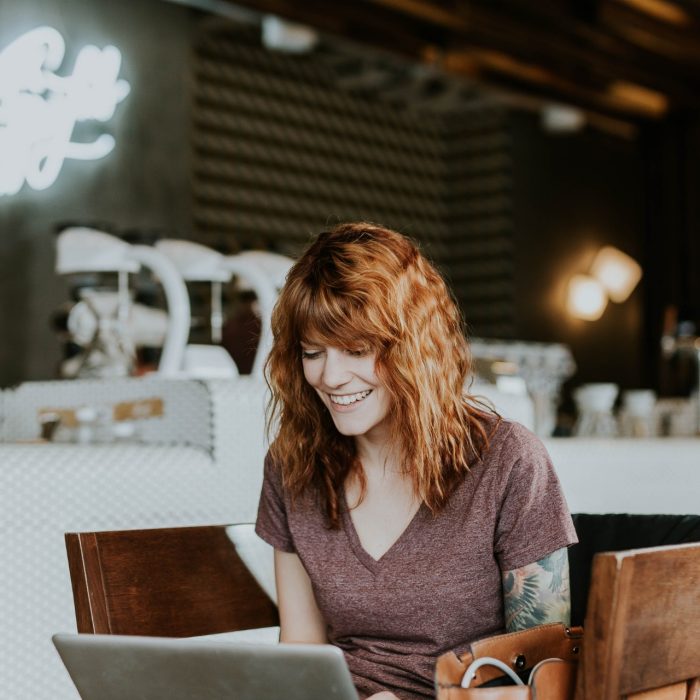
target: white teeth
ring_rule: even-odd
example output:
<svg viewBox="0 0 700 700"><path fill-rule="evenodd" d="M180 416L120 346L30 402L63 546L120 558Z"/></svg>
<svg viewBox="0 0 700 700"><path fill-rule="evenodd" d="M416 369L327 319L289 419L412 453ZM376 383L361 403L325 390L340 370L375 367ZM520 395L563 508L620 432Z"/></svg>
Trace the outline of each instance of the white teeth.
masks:
<svg viewBox="0 0 700 700"><path fill-rule="evenodd" d="M350 395L329 395L332 402L336 404L345 405L349 405L363 399L371 393L371 390L367 390L365 391Z"/></svg>

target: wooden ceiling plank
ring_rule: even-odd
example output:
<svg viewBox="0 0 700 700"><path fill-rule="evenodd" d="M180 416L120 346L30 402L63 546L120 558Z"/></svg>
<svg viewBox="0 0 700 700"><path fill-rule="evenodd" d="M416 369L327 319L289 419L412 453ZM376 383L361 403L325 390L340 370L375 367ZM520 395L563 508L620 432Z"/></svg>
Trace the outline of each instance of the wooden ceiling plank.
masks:
<svg viewBox="0 0 700 700"><path fill-rule="evenodd" d="M513 60L509 56L492 51L472 51L466 56L470 72L475 62L478 67L481 79L497 85L504 82L512 87L518 86L521 91L528 92L523 88L534 89L543 97L548 96L550 100L568 98L573 104L620 117L649 118L658 118L662 112L660 105L666 105L665 96L661 95L654 102L651 95L620 91L619 92L591 90L583 85L562 79L557 75L538 66L527 65ZM459 70L462 58L457 52L446 57L453 70Z"/></svg>
<svg viewBox="0 0 700 700"><path fill-rule="evenodd" d="M612 114L640 115L639 106L621 104L607 93L609 81L622 81L664 95L672 106L685 105L700 109L700 78L691 68L692 51L672 56L659 53L659 46L644 45L645 38L599 22L597 18L612 2L627 12L622 0L595 0L595 22L582 20L576 2L563 3L565 9L557 13L555 3L542 0L542 4L528 0L471 0L468 5L455 0L451 3L428 0L358 0L336 3L330 8L325 0L306 0L302 3L289 0L235 0L239 4L267 13L275 14L357 43L373 46L376 50L400 54L411 59L431 63L449 70L451 61L443 58L459 52L462 56L459 74L468 78L484 78L484 65L467 67L469 51L492 51L509 56L513 65L521 64L519 80L522 88L541 84L550 92L558 91L572 100L571 84L579 88L581 100L597 93L599 108ZM527 80L523 73L542 69L551 76L546 80L533 74Z"/></svg>
<svg viewBox="0 0 700 700"><path fill-rule="evenodd" d="M444 3L437 4L433 2L422 0L370 0L376 5L387 7L405 14L431 22L450 29L454 29L469 30L469 25L468 19L465 13L450 11L446 8Z"/></svg>
<svg viewBox="0 0 700 700"><path fill-rule="evenodd" d="M660 64L658 55L642 53L614 38L580 28L573 28L568 20L559 25L545 26L526 25L520 17L515 20L495 17L489 12L475 6L472 13L473 34L479 35L481 45L487 45L512 54L522 60L542 63L546 66L554 66L562 72L575 67L586 68L604 78L615 78L640 84L650 88L667 92L680 100L692 100L700 91L700 85L694 80L689 84L676 78L674 70L678 68L671 62Z"/></svg>
<svg viewBox="0 0 700 700"><path fill-rule="evenodd" d="M606 70L604 65L579 66L582 70L577 70L577 66L567 66L551 61L545 69L543 62L531 62L521 58L521 52L512 50L512 46L507 48L494 48L493 43L486 41L474 46L454 49L445 53L446 57L462 54L460 71L474 80L479 80L479 72L473 64L471 70L466 69L470 52L491 51L510 57L512 66L521 65L519 72L531 74L530 81L537 82L536 74L551 76L546 82L553 86L555 77L560 85L575 84L591 92L606 92L611 81L617 80L637 84L655 92L665 93L666 84L660 80L639 80L638 74L630 75L624 72L615 73ZM700 108L700 95L681 87L669 95L672 102L682 99L685 103L694 105ZM511 72L516 72L514 68Z"/></svg>
<svg viewBox="0 0 700 700"><path fill-rule="evenodd" d="M639 11L646 14L654 19L678 26L684 26L689 24L691 20L690 16L682 7L675 3L664 0L617 0L618 3L622 3Z"/></svg>
<svg viewBox="0 0 700 700"><path fill-rule="evenodd" d="M450 39L452 47L458 47L460 43L487 46L511 53L517 58L529 60L539 45L542 64L548 66L555 64L562 73L586 70L591 72L590 83L597 74L599 80L607 80L612 76L619 79L640 84L657 91L668 91L679 101L693 100L700 86L687 87L683 82L670 78L676 66L670 63L660 68L657 55L641 50L632 43L597 30L569 16L578 3L533 3L523 0L491 0L484 4L477 1L470 3L468 29L464 31L452 31ZM377 4L401 5L405 12L412 7L401 0L370 0ZM465 26L464 18L453 11L450 16L454 27ZM569 7L567 15L561 7ZM547 22L542 24L543 13Z"/></svg>
<svg viewBox="0 0 700 700"><path fill-rule="evenodd" d="M664 56L672 60L679 73L687 72L689 63L696 71L700 64L700 24L694 20L680 29L659 23L619 2L605 2L601 8L600 21L602 26L644 49Z"/></svg>

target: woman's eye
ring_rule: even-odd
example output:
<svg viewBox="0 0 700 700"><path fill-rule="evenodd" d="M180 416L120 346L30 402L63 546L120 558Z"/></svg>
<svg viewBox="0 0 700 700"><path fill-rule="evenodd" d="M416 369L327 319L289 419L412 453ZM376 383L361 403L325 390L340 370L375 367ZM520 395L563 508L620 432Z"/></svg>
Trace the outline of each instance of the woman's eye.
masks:
<svg viewBox="0 0 700 700"><path fill-rule="evenodd" d="M350 349L346 350L347 354L348 354L354 357L361 357L365 356L370 352L368 349L364 348L359 348L361 349Z"/></svg>
<svg viewBox="0 0 700 700"><path fill-rule="evenodd" d="M306 360L314 359L320 356L321 352L322 351L302 350L302 359L308 359Z"/></svg>

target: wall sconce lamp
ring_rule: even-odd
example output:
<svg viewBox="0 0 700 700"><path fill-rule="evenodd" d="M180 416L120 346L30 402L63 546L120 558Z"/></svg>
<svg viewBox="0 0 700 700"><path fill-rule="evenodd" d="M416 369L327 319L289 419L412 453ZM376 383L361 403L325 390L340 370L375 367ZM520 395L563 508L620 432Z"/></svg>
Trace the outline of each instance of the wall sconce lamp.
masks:
<svg viewBox="0 0 700 700"><path fill-rule="evenodd" d="M604 288L598 280L588 275L575 274L569 282L568 291L567 308L570 314L577 318L593 321L599 319L607 306L608 298Z"/></svg>
<svg viewBox="0 0 700 700"><path fill-rule="evenodd" d="M627 299L642 277L642 270L639 264L632 258L618 249L611 246L604 246L597 254L591 268L591 274L601 282L611 300L617 303L622 303Z"/></svg>
<svg viewBox="0 0 700 700"><path fill-rule="evenodd" d="M596 255L588 275L580 274L574 275L569 282L568 288L567 309L572 316L586 320L596 320L601 317L607 305L608 299L617 303L622 303L628 298L642 277L642 269L635 260L618 249L611 246L604 246Z"/></svg>

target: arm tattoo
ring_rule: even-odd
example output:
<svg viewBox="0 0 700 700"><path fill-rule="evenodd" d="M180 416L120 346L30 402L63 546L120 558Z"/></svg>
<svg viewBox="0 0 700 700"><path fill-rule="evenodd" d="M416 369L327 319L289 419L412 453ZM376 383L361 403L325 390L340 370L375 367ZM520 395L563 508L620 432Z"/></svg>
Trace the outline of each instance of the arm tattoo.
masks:
<svg viewBox="0 0 700 700"><path fill-rule="evenodd" d="M507 631L514 631L561 620L565 625L570 625L570 604L569 571L567 549L563 548L555 551L539 561L514 570L504 572L502 577L505 621Z"/></svg>

